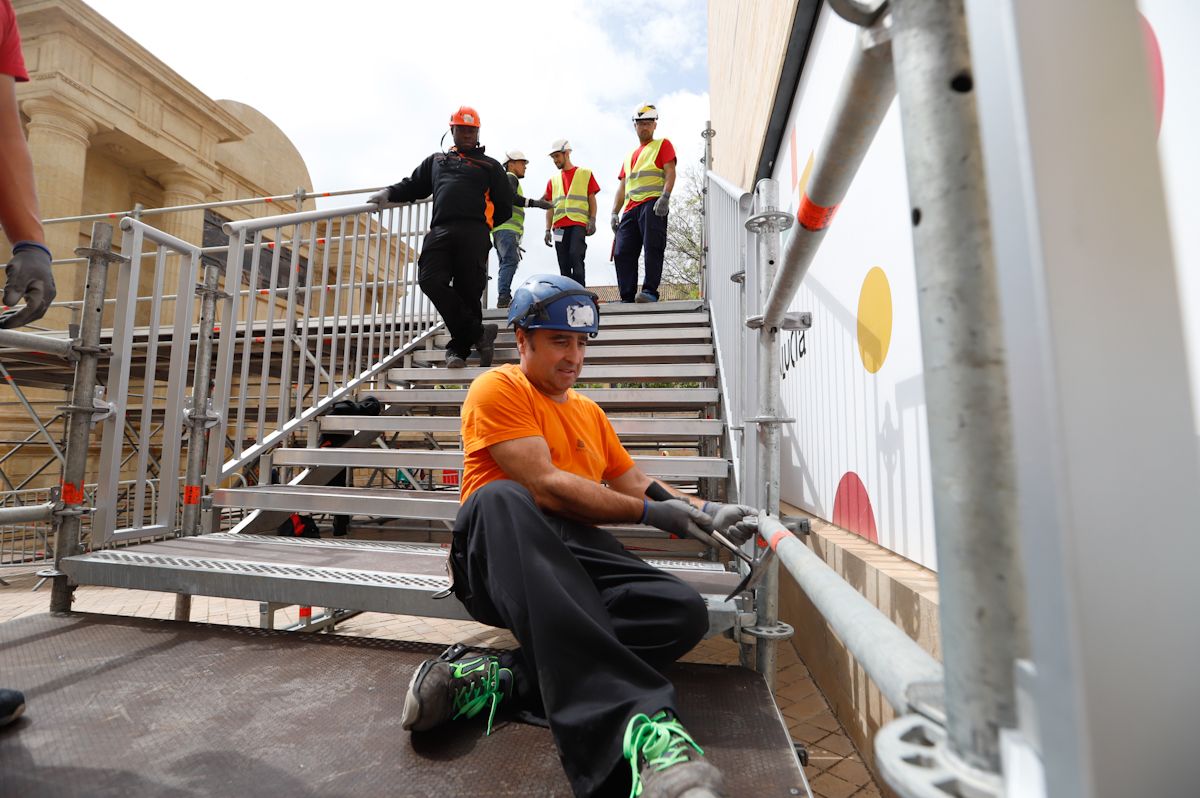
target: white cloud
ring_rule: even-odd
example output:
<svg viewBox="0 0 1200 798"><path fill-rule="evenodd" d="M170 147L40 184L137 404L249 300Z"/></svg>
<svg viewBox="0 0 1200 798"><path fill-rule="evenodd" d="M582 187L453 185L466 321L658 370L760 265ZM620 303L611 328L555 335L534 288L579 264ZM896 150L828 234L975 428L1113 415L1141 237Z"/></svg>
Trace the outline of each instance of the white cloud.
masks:
<svg viewBox="0 0 1200 798"><path fill-rule="evenodd" d="M93 7L207 95L248 103L269 117L287 134L305 159L316 191L382 186L408 175L421 159L437 149L450 113L463 103L476 107L483 121L481 140L494 157L518 147L531 158L524 189L527 195L539 195L555 169L546 153L552 139L570 138L576 164L593 169L600 184L598 233L589 239L588 282L597 285L616 282L609 256L613 239L607 223L622 160L637 143L629 120L634 108L647 100L660 106L659 134L673 140L683 166L697 162L704 148L700 135L707 117L706 66L706 6L703 0L651 0L635 5L607 0L531 0L515 5L469 0L452 5L368 2L364 0L269 2L222 0L89 0ZM541 244L541 212L534 210L524 244L527 254L516 279L540 272L558 272L554 252ZM348 197L331 200L331 207L356 201ZM295 185L271 188L287 194Z"/></svg>

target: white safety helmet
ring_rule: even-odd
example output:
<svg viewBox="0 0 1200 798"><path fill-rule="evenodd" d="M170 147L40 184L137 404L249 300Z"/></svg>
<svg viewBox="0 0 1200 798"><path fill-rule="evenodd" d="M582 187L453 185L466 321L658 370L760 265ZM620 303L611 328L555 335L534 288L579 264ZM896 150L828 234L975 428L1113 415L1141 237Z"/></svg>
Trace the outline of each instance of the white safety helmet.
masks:
<svg viewBox="0 0 1200 798"><path fill-rule="evenodd" d="M522 151L514 149L506 152L505 155L506 163L511 162L520 161L528 163L529 160Z"/></svg>
<svg viewBox="0 0 1200 798"><path fill-rule="evenodd" d="M646 120L658 120L659 115L655 105L651 104L644 104L635 111L632 121L636 122Z"/></svg>
<svg viewBox="0 0 1200 798"><path fill-rule="evenodd" d="M568 140L564 138L565 139L557 139L552 143L550 152L547 154L552 155L559 152L571 152L571 146Z"/></svg>

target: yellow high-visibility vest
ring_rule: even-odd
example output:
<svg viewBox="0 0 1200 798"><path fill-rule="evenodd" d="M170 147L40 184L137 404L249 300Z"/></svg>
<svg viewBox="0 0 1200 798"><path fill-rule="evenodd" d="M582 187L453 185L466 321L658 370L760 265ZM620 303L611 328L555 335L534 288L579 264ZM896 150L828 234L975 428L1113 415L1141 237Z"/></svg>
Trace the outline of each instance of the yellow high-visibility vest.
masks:
<svg viewBox="0 0 1200 798"><path fill-rule="evenodd" d="M625 179L625 195L627 202L636 203L661 196L665 187L665 171L654 164L660 150L662 141L655 139L643 147L634 163L632 151L624 163Z"/></svg>
<svg viewBox="0 0 1200 798"><path fill-rule="evenodd" d="M592 177L592 171L581 167L577 167L568 190L564 190L563 181L561 171L557 180L551 180L552 196L552 202L554 211L553 223L557 224L561 219L566 218L586 225L589 219L588 190Z"/></svg>
<svg viewBox="0 0 1200 798"><path fill-rule="evenodd" d="M508 221L494 228L493 233L503 230L510 230L515 232L520 239L523 235L525 212L525 207L521 206L514 202L512 215ZM524 197L523 190L519 181L517 187L517 197Z"/></svg>

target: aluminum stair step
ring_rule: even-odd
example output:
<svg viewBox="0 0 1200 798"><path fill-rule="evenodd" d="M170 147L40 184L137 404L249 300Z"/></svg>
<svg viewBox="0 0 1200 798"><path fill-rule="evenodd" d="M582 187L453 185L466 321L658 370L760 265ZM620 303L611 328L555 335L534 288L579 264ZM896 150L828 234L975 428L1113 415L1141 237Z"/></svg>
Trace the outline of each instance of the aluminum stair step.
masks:
<svg viewBox="0 0 1200 798"><path fill-rule="evenodd" d="M691 326L693 327L662 328L654 329L652 339L654 343L660 345L668 343L675 344L712 341L711 328L706 326ZM598 336L589 340L589 352L608 347L647 342L648 335L646 331L634 328L609 329L602 327ZM515 333L509 328L501 327L497 337L497 344L501 346L515 346ZM444 349L450 340L449 333L438 333L428 339L431 346Z"/></svg>
<svg viewBox="0 0 1200 798"><path fill-rule="evenodd" d="M660 314L693 313L707 314L704 300L694 299L692 300L671 300L652 303L601 302L600 309L602 316L652 316ZM507 321L508 309L494 308L485 308L482 315L486 321Z"/></svg>
<svg viewBox="0 0 1200 798"><path fill-rule="evenodd" d="M682 410L699 409L713 406L720 400L717 388L583 388L576 391L591 398L606 410ZM370 395L374 396L384 403L410 406L448 406L461 407L466 397L466 389L388 389L371 391Z"/></svg>
<svg viewBox="0 0 1200 798"><path fill-rule="evenodd" d="M220 488L213 491L212 502L215 507L317 514L331 514L444 522L453 521L458 511L461 496L457 490L411 490L396 488L372 488L304 485L263 485L235 488ZM651 537L662 537L661 533L649 527L629 525L619 531L646 533Z"/></svg>
<svg viewBox="0 0 1200 798"><path fill-rule="evenodd" d="M691 382L716 378L716 365L712 363L690 363L686 364L585 365L578 381L586 384L612 382ZM387 373L388 380L393 383L434 383L461 384L469 382L490 369L482 367L470 367L459 369L452 369L432 367L391 368Z"/></svg>
<svg viewBox="0 0 1200 798"><path fill-rule="evenodd" d="M63 559L62 567L75 583L312 606L464 620L470 619L460 602L452 598L436 600L433 596L449 586L445 563L447 549L437 545L295 538L218 533L93 552ZM734 603L723 600L740 578L717 563L695 560L645 558L649 562L685 580L705 596L710 609L710 635L732 628L736 610Z"/></svg>
<svg viewBox="0 0 1200 798"><path fill-rule="evenodd" d="M341 433L352 433L360 431L449 433L457 435L461 430L461 418L456 416L336 416L325 415L320 418L319 427L322 432ZM609 420L618 436L625 439L673 440L720 436L724 430L724 422L718 419L670 418L635 418L610 416Z"/></svg>
<svg viewBox="0 0 1200 798"><path fill-rule="evenodd" d="M212 492L213 506L244 509L306 513L324 513L439 521L453 521L460 505L458 491L420 491L391 488L367 488L303 485L262 485L242 488L218 488Z"/></svg>
<svg viewBox="0 0 1200 798"><path fill-rule="evenodd" d="M278 448L272 452L271 461L274 466L322 467L327 466L387 469L405 468L462 469L464 456L462 450L433 450L329 447L325 448ZM634 462L648 475L654 477L695 479L700 478L725 478L728 474L729 465L726 459L715 457L683 456L653 456L639 455L633 457Z"/></svg>
<svg viewBox="0 0 1200 798"><path fill-rule="evenodd" d="M606 313L606 306L602 304L600 316L600 336L609 329L643 328L649 330L665 327L708 326L710 322L709 312L705 311L677 312L666 312L651 314L621 313ZM507 324L506 317L489 317L485 315L484 323L496 323L502 327Z"/></svg>
<svg viewBox="0 0 1200 798"><path fill-rule="evenodd" d="M585 363L585 371L598 362L617 360L637 362L674 363L698 361L714 358L714 350L711 344L679 344L665 347L658 341L649 341L641 344L616 346L588 347ZM445 349L420 350L412 356L413 362L441 365L445 358ZM497 346L494 356L494 364L519 361L519 353L515 346Z"/></svg>

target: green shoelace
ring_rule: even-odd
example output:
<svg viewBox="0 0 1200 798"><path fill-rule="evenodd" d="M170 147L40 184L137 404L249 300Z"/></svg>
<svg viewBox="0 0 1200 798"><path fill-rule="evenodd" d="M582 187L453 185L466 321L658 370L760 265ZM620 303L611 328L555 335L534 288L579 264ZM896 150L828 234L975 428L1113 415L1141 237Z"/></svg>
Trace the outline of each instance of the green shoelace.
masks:
<svg viewBox="0 0 1200 798"><path fill-rule="evenodd" d="M659 772L671 766L690 759L688 752L689 747L703 756L703 751L687 732L678 720L668 716L665 710L657 713L652 717L642 714L635 715L627 726L623 743L623 754L630 763L632 778L631 798L636 798L642 794L642 787L638 759L639 752L648 766Z"/></svg>
<svg viewBox="0 0 1200 798"><path fill-rule="evenodd" d="M451 663L454 678L469 680L469 682L456 690L453 702L455 712L451 719L457 719L461 717L472 718L479 714L485 706L490 707L486 735L491 733L495 714L500 702L505 697L500 687L501 673L507 673L510 681L512 677L510 669L500 667L497 658L492 656L482 656L459 663Z"/></svg>

